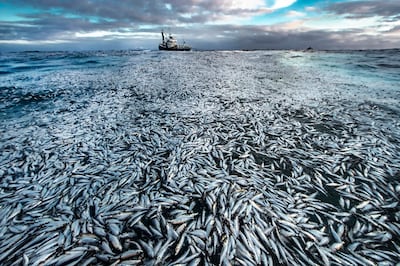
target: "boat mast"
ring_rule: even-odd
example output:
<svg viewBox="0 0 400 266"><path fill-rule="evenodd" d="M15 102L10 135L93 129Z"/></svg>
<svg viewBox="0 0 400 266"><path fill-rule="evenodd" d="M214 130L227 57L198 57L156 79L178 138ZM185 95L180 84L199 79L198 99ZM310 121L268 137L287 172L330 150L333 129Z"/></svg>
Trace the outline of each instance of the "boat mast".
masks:
<svg viewBox="0 0 400 266"><path fill-rule="evenodd" d="M162 41L164 44L165 41L164 34L163 30L161 31L162 37Z"/></svg>

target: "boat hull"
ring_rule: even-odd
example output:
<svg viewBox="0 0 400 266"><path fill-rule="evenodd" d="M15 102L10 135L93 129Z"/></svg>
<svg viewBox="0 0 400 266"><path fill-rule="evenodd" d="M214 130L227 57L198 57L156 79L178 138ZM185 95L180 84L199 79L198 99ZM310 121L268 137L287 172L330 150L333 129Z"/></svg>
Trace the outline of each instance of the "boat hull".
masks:
<svg viewBox="0 0 400 266"><path fill-rule="evenodd" d="M160 44L159 46L159 50L177 51L190 51L191 49L191 47L187 46L183 46L179 45L174 47L167 47L163 45Z"/></svg>

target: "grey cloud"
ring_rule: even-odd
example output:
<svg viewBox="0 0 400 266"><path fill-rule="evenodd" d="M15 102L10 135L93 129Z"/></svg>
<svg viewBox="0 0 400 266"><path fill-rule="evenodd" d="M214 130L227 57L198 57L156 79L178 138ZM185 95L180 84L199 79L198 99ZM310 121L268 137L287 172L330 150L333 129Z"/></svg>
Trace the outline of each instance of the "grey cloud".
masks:
<svg viewBox="0 0 400 266"><path fill-rule="evenodd" d="M400 33L400 24L399 26L395 26L385 32L389 33Z"/></svg>
<svg viewBox="0 0 400 266"><path fill-rule="evenodd" d="M400 21L400 14L396 16L394 16L386 17L382 19L381 20L381 21L386 22L395 22Z"/></svg>
<svg viewBox="0 0 400 266"><path fill-rule="evenodd" d="M171 27L176 28L176 25L181 23L198 24L203 24L209 21L214 21L220 16L256 12L255 10L243 9L233 9L229 5L230 1L220 0L189 0L185 1L171 0L164 1L152 0L122 0L118 1L90 0L85 1L77 0L62 1L46 0L15 0L15 4L22 6L29 6L42 11L41 13L35 13L28 15L20 15L22 18L29 19L11 24L4 23L0 25L1 39L5 40L10 39L21 39L32 40L56 38L67 35L72 32L83 31L103 30L122 31L137 31L142 25L151 25L160 29ZM97 21L89 20L97 17Z"/></svg>
<svg viewBox="0 0 400 266"><path fill-rule="evenodd" d="M200 23L214 20L217 17L223 15L240 15L244 13L258 12L257 10L245 9L233 9L229 7L230 2L222 0L188 0L184 1L172 0L167 1L151 0L122 0L116 1L94 0L81 1L81 0L60 1L42 0L15 0L16 4L47 10L61 9L65 12L83 16L96 16L110 19L121 20L133 23L150 24L159 24L172 25L181 22Z"/></svg>
<svg viewBox="0 0 400 266"><path fill-rule="evenodd" d="M23 6L29 6L47 11L56 10L62 10L62 12L82 16L88 16L101 17L110 19L121 20L132 22L149 23L160 23L163 19L167 19L171 12L171 11L166 8L165 4L160 1L153 0L147 1L135 0L131 1L125 0L116 1L94 0L81 1L81 0L60 1L40 0L15 0L16 4Z"/></svg>
<svg viewBox="0 0 400 266"><path fill-rule="evenodd" d="M63 1L43 0L14 0L20 4L33 6L44 12L25 15L25 20L13 22L0 22L0 40L52 41L56 40L65 41L65 46L48 46L48 49L85 47L93 49L122 49L140 47L156 49L159 41L153 37L147 37L142 40L133 36L118 36L118 40L112 40L113 36L106 38L77 38L74 33L79 32L103 31L153 34L158 33L161 28L170 27L195 48L202 49L303 49L311 46L317 49L344 49L383 48L400 47L400 40L394 36L385 36L385 42L382 42L382 36L373 36L364 34L359 30L328 31L318 30L285 30L276 25L272 27L259 26L211 25L203 22L216 20L217 16L253 12L252 10L228 8L225 0L190 0L186 1L170 0L163 2L155 0L123 0L119 1L91 0L84 1L78 0ZM328 7L330 12L350 16L372 16L372 14L379 14L389 20L399 16L398 11L400 3L393 1L381 2L375 1L359 1L333 4ZM190 23L190 26L176 26L181 22ZM150 29L142 26L151 25ZM185 16L192 13L191 17ZM0 48L5 48L4 43Z"/></svg>
<svg viewBox="0 0 400 266"><path fill-rule="evenodd" d="M204 29L210 36L215 36L224 32L231 32L231 34L227 34L222 38L215 39L211 38L203 39L201 37L194 39L195 46L203 48L218 49L304 49L310 46L316 49L361 49L384 48L390 48L396 45L399 46L399 41L393 40L392 43L389 39L385 44L388 47L382 47L382 41L377 37L372 37L364 34L360 31L354 30L337 31L333 32L318 30L312 30L303 32L293 31L264 30L265 28L258 26L215 26Z"/></svg>
<svg viewBox="0 0 400 266"><path fill-rule="evenodd" d="M373 36L365 34L360 30L346 30L333 32L320 30L313 30L301 32L294 30L281 30L259 26L210 25L205 26L194 26L190 28L180 27L175 27L173 32L177 34L179 42L184 39L196 49L204 50L221 49L304 49L310 46L316 49L368 49L391 48L400 46L400 40L395 37L385 36L385 42L382 42L382 36ZM156 49L160 38L151 37L142 39L133 37L127 37L122 39L86 38L73 39L75 38L65 39L70 43L66 44L54 45L47 46L48 49L76 49L80 50L85 49L124 49L137 48ZM42 40L52 40L62 35L58 31L56 26L52 26L48 31L38 29L31 31L31 27L15 26L10 29L9 25L2 23L0 26L0 34L5 34L11 36L13 32L19 32L26 35L21 39ZM73 20L74 25L69 27L73 29L79 28L83 30L104 30L106 27L113 28L112 24L108 25L106 24L94 25L85 21ZM144 29L136 30L131 31L137 33L151 33L156 34L159 30L154 30L148 31ZM52 22L48 17L41 21L44 28L47 22ZM0 49L7 49L6 45L0 45ZM63 24L67 21L60 21L59 24ZM28 49L26 45L24 49Z"/></svg>
<svg viewBox="0 0 400 266"><path fill-rule="evenodd" d="M400 15L400 0L384 0L386 1L378 0L371 0L369 1L357 1L337 3L332 4L328 6L326 10L334 13L340 15L344 15L350 18L361 18L377 16L387 17L398 16Z"/></svg>
<svg viewBox="0 0 400 266"><path fill-rule="evenodd" d="M306 31L290 30L282 30L278 28L272 28L268 29L263 26L253 26L249 25L245 26L225 25L208 25L208 26L189 28L178 28L179 35L178 40L183 38L195 48L200 49L271 49L305 49L310 46L316 49L327 50L354 49L375 49L400 47L400 40L396 38L385 37L385 42L382 42L382 36L373 36L366 34L361 30L354 29L350 30L335 31L313 30ZM156 44L152 47L156 48Z"/></svg>
<svg viewBox="0 0 400 266"><path fill-rule="evenodd" d="M117 21L111 21L100 19L96 22L92 22L85 18L73 18L45 13L39 13L41 14L25 15L24 18L30 20L25 20L10 22L0 22L0 40L9 40L13 39L22 40L49 40L62 38L64 36L73 34L77 32L87 32L99 30L113 30L117 31L122 28L128 28L137 31L137 27L128 23Z"/></svg>

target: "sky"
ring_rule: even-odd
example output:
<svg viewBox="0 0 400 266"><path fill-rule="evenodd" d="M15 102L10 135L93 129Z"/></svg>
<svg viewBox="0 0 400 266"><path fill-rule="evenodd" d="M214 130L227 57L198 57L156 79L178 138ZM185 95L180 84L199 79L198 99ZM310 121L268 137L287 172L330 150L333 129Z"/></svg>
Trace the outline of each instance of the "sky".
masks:
<svg viewBox="0 0 400 266"><path fill-rule="evenodd" d="M161 29L173 33L180 43L184 41L195 49L303 49L310 47L317 49L383 49L400 47L400 0L241 0L120 0L116 1L96 0L0 0L0 51L35 50L54 50L157 49L161 38Z"/></svg>

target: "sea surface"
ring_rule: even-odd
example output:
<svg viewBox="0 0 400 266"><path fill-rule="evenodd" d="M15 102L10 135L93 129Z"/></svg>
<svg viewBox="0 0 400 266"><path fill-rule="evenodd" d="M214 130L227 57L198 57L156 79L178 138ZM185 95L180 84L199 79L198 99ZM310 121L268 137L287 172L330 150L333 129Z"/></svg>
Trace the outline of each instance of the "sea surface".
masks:
<svg viewBox="0 0 400 266"><path fill-rule="evenodd" d="M0 53L0 265L111 265L186 265L395 265L400 259L400 49L386 50L340 51L199 51L185 52L141 51L35 52Z"/></svg>

